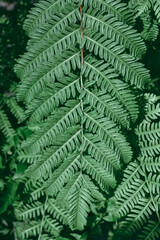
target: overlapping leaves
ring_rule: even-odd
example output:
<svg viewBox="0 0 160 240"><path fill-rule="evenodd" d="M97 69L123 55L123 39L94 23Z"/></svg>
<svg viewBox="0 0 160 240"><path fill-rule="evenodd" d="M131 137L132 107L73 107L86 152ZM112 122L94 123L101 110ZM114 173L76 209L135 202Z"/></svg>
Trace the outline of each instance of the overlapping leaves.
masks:
<svg viewBox="0 0 160 240"><path fill-rule="evenodd" d="M30 194L29 198L17 206L16 212L18 217L27 221L31 219L30 226L23 226L22 237L31 239L36 235L42 236L47 234L55 237L61 228L56 222L69 225L72 230L76 229L82 230L87 222L87 218L92 206L98 207L104 200L111 188L115 188L117 171L121 168L122 162L129 163L132 157L131 148L122 129L129 130L131 121L136 121L138 114L138 109L135 96L130 86L141 88L149 79L149 73L138 60L145 52L145 46L140 36L132 27L127 25L132 22L132 14L125 4L112 0L104 1L100 0L78 1L62 0L50 0L39 2L29 15L24 27L30 37L27 48L28 52L19 59L15 70L21 81L17 95L19 100L26 102L26 116L30 128L34 130L32 135L22 145L22 153L18 158L30 164L25 174L25 194ZM83 30L83 36L80 24L82 20ZM80 3L82 7L82 17L80 9ZM53 228L57 229L54 234Z"/></svg>
<svg viewBox="0 0 160 240"><path fill-rule="evenodd" d="M160 128L159 123L159 118L155 113L153 118L150 120L148 117L149 113L154 109L158 108L159 103L151 102L147 104L146 110L147 112L145 120L142 122L136 130L136 134L138 135L140 148L141 153L138 161L130 163L125 171L123 181L116 191L115 196L117 203L117 207L116 211L118 215L117 217L125 217L125 219L120 222L119 230L117 232L114 239L133 239L152 239L152 240L159 239L160 235L160 227L159 208L160 200L159 196L160 192L159 163L159 152L160 154L159 135Z"/></svg>

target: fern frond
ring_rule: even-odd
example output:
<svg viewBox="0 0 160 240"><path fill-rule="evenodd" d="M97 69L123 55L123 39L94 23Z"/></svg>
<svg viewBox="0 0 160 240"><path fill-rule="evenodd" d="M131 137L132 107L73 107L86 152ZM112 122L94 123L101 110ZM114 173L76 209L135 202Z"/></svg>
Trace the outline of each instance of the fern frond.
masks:
<svg viewBox="0 0 160 240"><path fill-rule="evenodd" d="M28 155L22 152L20 154L19 152L18 161L21 162L25 162L29 164L32 164L36 161L40 160L42 155L38 154L40 155Z"/></svg>
<svg viewBox="0 0 160 240"><path fill-rule="evenodd" d="M6 114L3 110L0 110L0 129L4 135L5 137L6 135L6 137L11 139L12 138L16 135L15 131L11 125L11 124Z"/></svg>
<svg viewBox="0 0 160 240"><path fill-rule="evenodd" d="M137 17L146 12L150 9L151 5L151 1L149 0L140 0L136 1L138 0L133 1L135 0L131 0L129 1L129 5L132 9L133 8L136 13L136 17Z"/></svg>
<svg viewBox="0 0 160 240"><path fill-rule="evenodd" d="M141 141L146 141L146 140L150 141L154 140L158 140L160 136L160 123L156 123L152 122L154 123L142 123L139 125L139 129L136 132L136 134L143 140Z"/></svg>
<svg viewBox="0 0 160 240"><path fill-rule="evenodd" d="M92 197L96 200L101 202L105 200L105 199L98 189L97 185L96 187L95 185L91 180L89 176L85 174L83 174L82 177L83 178L84 186L85 186L90 190Z"/></svg>
<svg viewBox="0 0 160 240"><path fill-rule="evenodd" d="M139 201L139 199L145 197L145 186L146 182L145 181L140 179L141 173L141 169L139 165L135 162L132 163L131 162L125 171L124 174L123 184L118 187L115 193L116 200L117 198L118 200L118 215L122 216L127 214Z"/></svg>
<svg viewBox="0 0 160 240"><path fill-rule="evenodd" d="M18 233L22 238L22 239L31 238L33 236L39 235L41 227L41 223L34 221L29 221L31 222L23 227L21 227L17 229Z"/></svg>
<svg viewBox="0 0 160 240"><path fill-rule="evenodd" d="M157 122L158 116L156 115L154 122L154 118L149 118L147 123L147 118L140 124L136 130L139 140L140 152L140 156L138 160L134 163L130 163L125 171L123 181L121 185L117 189L115 193L115 197L114 201L117 201L116 213L115 215L119 217L124 217L124 220L120 221L119 230L115 234L115 238L120 235L120 239L128 239L126 238L135 239L149 239L154 240L160 238L159 225L160 222L159 209L160 179L159 174L160 170L159 165L159 155L160 151L159 144L159 128L160 130L159 122ZM149 100L149 103L147 103L147 107L154 106L153 108L155 109L157 99L153 96L147 96ZM112 213L114 216L114 212L112 209ZM147 111L146 116L149 115ZM155 218L157 223L155 225Z"/></svg>
<svg viewBox="0 0 160 240"><path fill-rule="evenodd" d="M36 201L45 195L44 188L44 187L41 182L38 182L37 180L36 184L33 184L33 180L27 187L27 183L24 190L25 193L29 193L27 192L30 191L30 201L33 202L31 201Z"/></svg>
<svg viewBox="0 0 160 240"><path fill-rule="evenodd" d="M51 238L50 234L43 234L40 236L40 240L56 240L56 238L52 236ZM57 236L56 235L56 237L57 237Z"/></svg>
<svg viewBox="0 0 160 240"><path fill-rule="evenodd" d="M75 189L69 197L70 204L69 209L69 224L72 230L76 229L81 230L83 229L86 224L86 221L89 210L89 206L91 205L92 198L91 198L89 189L82 185L79 189Z"/></svg>
<svg viewBox="0 0 160 240"><path fill-rule="evenodd" d="M32 220L35 219L35 226L31 225L21 233L26 238L32 239L38 235L39 239L48 239L54 235L53 231L60 233L59 220L63 224L69 225L72 230L82 230L87 222L87 217L93 206L97 211L104 202L104 198L116 184L116 176L123 164L132 161L132 151L126 136L132 123L136 121L139 112L134 89L143 88L144 83L150 79L149 73L138 60L145 52L146 48L140 34L134 30L132 26L126 25L134 22L132 12L126 5L118 0L61 0L43 0L36 4L25 22L24 27L30 37L27 47L28 52L22 56L15 68L15 72L22 79L17 92L17 99L25 103L26 107L27 124L33 133L26 140L22 142L19 160L30 163L23 180L25 184L24 193L27 197L22 204L32 211ZM140 188L141 181L135 180L134 189ZM39 214L37 208L41 203L43 211ZM26 221L30 221L30 216L26 215L24 210ZM145 195L138 193L136 199ZM140 174L139 169L136 174Z"/></svg>
<svg viewBox="0 0 160 240"><path fill-rule="evenodd" d="M159 139L156 139L148 142L146 141L141 143L141 149L142 155L146 156L147 157L155 156L155 155L160 153L160 144Z"/></svg>
<svg viewBox="0 0 160 240"><path fill-rule="evenodd" d="M60 192L59 193L56 200L57 205L64 206L67 208L70 194L72 193L73 189L77 188L77 190L82 183L82 174L78 172L77 174L73 175L68 183L62 191Z"/></svg>
<svg viewBox="0 0 160 240"><path fill-rule="evenodd" d="M151 192L154 194L152 195L157 194L159 195L160 193L160 178L159 180L160 176L157 176L157 174L150 173L148 176L148 187L150 188L150 192Z"/></svg>
<svg viewBox="0 0 160 240"><path fill-rule="evenodd" d="M121 223L121 228L123 229L123 233L120 234L125 237L125 238L130 236L134 233L136 233L136 230L140 229L142 225L143 226L145 224L152 214L152 210L153 208L151 199L144 199L142 198L138 204L135 207L128 215L126 219L126 221Z"/></svg>
<svg viewBox="0 0 160 240"><path fill-rule="evenodd" d="M146 158L144 157L140 159L142 166L147 172L152 172L156 173L160 171L160 167L159 164L160 158L158 157L148 157Z"/></svg>
<svg viewBox="0 0 160 240"><path fill-rule="evenodd" d="M151 17L151 16L150 12L148 12L143 14L142 13L141 18L143 22L143 30L141 34L142 38L143 38L148 41L155 41L157 39L159 31L157 20L153 20Z"/></svg>
<svg viewBox="0 0 160 240"><path fill-rule="evenodd" d="M79 78L76 77L78 76L71 75L69 79L67 78L63 78L63 83L59 83L55 84L55 88L51 88L51 87L47 89L47 92L41 94L41 95L39 98L32 101L32 104L29 105L27 110L26 113L26 114L30 116L30 122L34 122L36 118L37 121L36 115L37 116L43 115L42 116L39 120L41 120L43 116L48 116L49 114L52 110L53 109L59 106L59 104L62 104L66 102L66 100L70 99L71 97L75 97L77 88L78 89L80 89L80 82Z"/></svg>
<svg viewBox="0 0 160 240"><path fill-rule="evenodd" d="M141 34L141 35L145 40L154 41L156 40L159 32L158 25L159 22L160 24L160 4L159 0L130 0L129 3L129 7L134 10L135 18L140 17L143 23L143 28L144 28ZM151 12L154 12L154 14L156 18L156 20L151 17Z"/></svg>
<svg viewBox="0 0 160 240"><path fill-rule="evenodd" d="M48 214L47 216L45 216L44 222L44 226L45 230L53 235L53 236L58 237L62 229L62 226L58 225L60 224L56 222L58 221L52 219Z"/></svg>
<svg viewBox="0 0 160 240"><path fill-rule="evenodd" d="M19 219L24 219L22 220L30 219L30 224L28 226L24 226L23 229L19 228L18 230L21 231L21 235L23 239L26 237L32 236L36 236L37 234L41 235L42 226L47 232L48 232L54 235L52 236L58 237L62 227L59 223L58 224L56 219L57 219L64 224L66 224L66 214L65 210L60 209L59 207L55 205L55 203L54 199L49 199L47 198L45 209L44 208L44 204L43 204L39 202L38 201L26 206L21 207L15 211ZM35 217L36 215L38 219L40 216L44 216L43 217L41 221L37 220L37 222L31 220L31 219ZM55 219L54 219L48 214L52 214ZM47 213L46 211L47 208Z"/></svg>
<svg viewBox="0 0 160 240"><path fill-rule="evenodd" d="M98 200L99 201L103 201L104 199L103 195L98 191L98 189L92 182L88 175L83 174L79 173L78 173L74 175L68 183L63 190L64 191L59 192L58 196L57 197L56 203L61 206L66 206L66 208L69 208L69 197L74 189L78 189L81 184L83 183L91 191L93 198Z"/></svg>
<svg viewBox="0 0 160 240"><path fill-rule="evenodd" d="M139 234L138 239L139 240L153 240L159 237L160 233L160 225L159 221L158 223L154 221L148 221L147 225L144 227L141 234Z"/></svg>
<svg viewBox="0 0 160 240"><path fill-rule="evenodd" d="M14 97L10 97L12 98L8 99L7 104L9 108L12 113L18 120L20 122L24 120L25 120L26 116L24 111L23 110L18 104L15 98Z"/></svg>
<svg viewBox="0 0 160 240"><path fill-rule="evenodd" d="M43 214L43 204L37 201L38 202L33 203L29 205L24 206L23 204L23 208L18 209L16 212L17 217L20 219L25 220L29 218L30 219L35 218L37 214L37 216L39 216Z"/></svg>
<svg viewBox="0 0 160 240"><path fill-rule="evenodd" d="M158 0L152 0L153 7L155 14L156 17L158 21L159 24L160 22L160 1Z"/></svg>
<svg viewBox="0 0 160 240"><path fill-rule="evenodd" d="M150 122L159 118L160 114L160 103L156 103L158 104L147 104L146 109L146 113L147 111L145 118L147 122Z"/></svg>

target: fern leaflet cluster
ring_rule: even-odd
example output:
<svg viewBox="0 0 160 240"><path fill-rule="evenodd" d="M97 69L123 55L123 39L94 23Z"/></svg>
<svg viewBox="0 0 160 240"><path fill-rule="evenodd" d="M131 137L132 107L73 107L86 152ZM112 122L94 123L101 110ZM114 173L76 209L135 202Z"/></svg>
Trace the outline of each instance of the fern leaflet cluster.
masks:
<svg viewBox="0 0 160 240"><path fill-rule="evenodd" d="M160 1L158 0L130 0L129 3L128 2L130 8L132 9L134 13L136 18L139 16L143 23L143 30L141 34L142 37L146 40L150 41L154 41L157 39L159 32L159 26L158 26L160 22ZM155 18L152 17L152 12L154 12Z"/></svg>
<svg viewBox="0 0 160 240"><path fill-rule="evenodd" d="M117 217L125 217L125 219L120 222L119 230L117 232L114 239L135 239L135 236L137 240L144 239L154 240L159 239L160 235L160 218L159 214L160 198L159 196L160 192L160 181L159 174L160 170L159 163L160 146L159 137L160 133L159 116L159 103L155 103L156 101L156 96L153 101L153 95L146 95L148 102L146 106L146 115L143 121L136 130L136 133L139 139L140 152L140 156L138 160L130 163L125 171L123 181L121 185L118 188L115 193L115 197L117 204Z"/></svg>

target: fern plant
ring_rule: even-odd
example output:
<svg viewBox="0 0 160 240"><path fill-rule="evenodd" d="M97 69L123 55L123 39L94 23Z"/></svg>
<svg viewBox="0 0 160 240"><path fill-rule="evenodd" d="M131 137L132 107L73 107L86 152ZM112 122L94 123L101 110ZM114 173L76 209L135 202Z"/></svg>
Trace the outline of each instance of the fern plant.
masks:
<svg viewBox="0 0 160 240"><path fill-rule="evenodd" d="M83 230L87 222L88 212L102 208L109 196L110 190L115 187L117 174L124 164L130 163L132 156L132 151L126 134L137 119L139 111L135 95L135 89L142 89L150 79L149 73L139 61L145 53L146 47L141 37L133 27L133 13L126 5L118 0L71 0L49 0L38 2L30 12L24 24L24 28L30 38L27 47L27 52L18 61L15 70L21 81L17 91L17 98L26 105L25 117L33 133L27 140L22 142L19 160L29 164L23 180L25 184L24 195L24 200L17 203L16 212L17 217L25 222L18 230L19 239L33 239L36 235L38 240L57 238L62 228L62 224L67 225L73 230Z"/></svg>
<svg viewBox="0 0 160 240"><path fill-rule="evenodd" d="M158 26L160 22L160 1L158 0L130 0L128 4L130 8L134 11L135 15L135 18L140 17L143 23L143 30L141 34L144 39L150 41L154 41L157 39L159 31L159 27ZM154 12L154 16L153 18L153 14Z"/></svg>
<svg viewBox="0 0 160 240"><path fill-rule="evenodd" d="M8 238L13 239L15 232L14 227L16 226L16 222L13 205L15 201L19 198L18 190L19 184L21 180L20 180L26 168L25 164L21 163L17 163L16 159L18 154L18 147L19 139L24 139L24 137L28 131L25 127L18 127L14 126L15 118L11 113L13 109L20 110L22 116L24 112L17 103L13 96L8 97L9 94L0 95L1 99L0 106L0 131L1 135L0 144L0 195L2 196L0 200L0 213L1 217L0 226L0 235L3 240ZM12 99L14 103L14 108L12 108ZM10 101L9 107L7 107L7 102Z"/></svg>
<svg viewBox="0 0 160 240"><path fill-rule="evenodd" d="M156 103L158 99L155 99L158 97L148 94L150 95L146 95L148 102L146 106L146 115L143 121L136 130L136 133L139 139L140 153L139 159L135 161L130 163L125 171L124 176L123 182L118 188L115 193L115 199L117 203L116 216L113 214L115 218L124 217L126 218L120 221L119 228L113 239L148 239L152 240L159 239L160 235L160 224L159 207L160 201L159 196L160 192L159 173L160 169L159 164L159 155L160 151L159 144L160 127L159 122L159 103ZM110 214L111 214L114 208L112 208Z"/></svg>

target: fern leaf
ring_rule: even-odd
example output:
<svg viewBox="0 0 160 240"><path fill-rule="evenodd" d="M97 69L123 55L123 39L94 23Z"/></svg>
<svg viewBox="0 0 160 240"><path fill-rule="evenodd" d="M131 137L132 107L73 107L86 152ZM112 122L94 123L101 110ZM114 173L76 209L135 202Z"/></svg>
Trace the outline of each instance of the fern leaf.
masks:
<svg viewBox="0 0 160 240"><path fill-rule="evenodd" d="M0 129L2 132L6 137L11 139L12 138L16 135L15 131L12 127L10 122L7 116L3 110L0 110L0 124L1 122L0 127Z"/></svg>
<svg viewBox="0 0 160 240"><path fill-rule="evenodd" d="M26 185L24 192L25 192L27 193L29 189L30 191L30 199L31 201L35 201L39 199L43 196L45 195L44 192L44 188L41 183L40 184L37 180L37 183L33 185L33 181L31 186L31 183L28 187L28 189Z"/></svg>
<svg viewBox="0 0 160 240"><path fill-rule="evenodd" d="M23 153L19 154L18 159L19 162L25 162L29 164L32 164L36 161L40 160L41 156L40 154L38 155L27 155L22 152Z"/></svg>
<svg viewBox="0 0 160 240"><path fill-rule="evenodd" d="M42 147L51 145L51 142L54 141L54 140L58 134L63 132L65 129L69 127L73 124L77 123L79 119L79 112L81 111L80 106L80 104L75 104L73 100L73 104L72 102L71 105L73 108L69 108L67 107L63 108L58 111L56 111L56 119L54 115L48 118L44 126L44 129L40 131L35 135L31 138L29 142L23 144L23 148L27 148L31 151L35 151L38 152Z"/></svg>
<svg viewBox="0 0 160 240"><path fill-rule="evenodd" d="M18 209L16 213L16 215L17 215L19 219L25 220L29 218L29 219L33 218L37 215L38 216L40 216L40 214L43 214L43 204L39 202L34 202L36 203L33 203L30 205L23 206L23 208Z"/></svg>
<svg viewBox="0 0 160 240"><path fill-rule="evenodd" d="M126 219L128 221L122 222L123 233L121 233L123 236L128 237L133 233L135 233L137 229L138 229L144 224L148 221L146 220L149 219L151 214L152 214L152 208L153 208L151 199L140 199L140 202L136 205L134 210L129 214L128 215Z"/></svg>
<svg viewBox="0 0 160 240"><path fill-rule="evenodd" d="M127 110L131 116L131 117L133 121L137 118L138 111L136 102L134 97L127 88L127 85L121 81L117 79L118 75L116 74L114 69L108 68L108 64L104 64L104 62L102 61L97 62L96 59L90 57L84 59L84 65L82 71L86 77L88 77L90 81L94 78L96 80L98 87L101 87L103 91L105 90L111 94L111 96L117 98L117 99Z"/></svg>
<svg viewBox="0 0 160 240"><path fill-rule="evenodd" d="M75 189L72 193L69 198L70 203L69 214L69 224L71 228L71 229L75 230L74 229L82 230L86 224L87 213L89 212L89 207L91 204L92 199L91 198L89 190L84 186L82 186L78 189Z"/></svg>
<svg viewBox="0 0 160 240"><path fill-rule="evenodd" d="M21 237L22 236L23 239L29 238L29 237L38 235L40 232L41 227L41 223L37 223L36 221L31 221L30 224L26 225L24 225L26 226L22 228L18 228L18 233Z"/></svg>
<svg viewBox="0 0 160 240"><path fill-rule="evenodd" d="M96 32L100 32L103 35L108 37L106 38L111 38L118 42L120 45L124 45L129 49L131 54L140 58L145 52L146 48L144 43L137 32L132 29L132 28L117 21L117 19L108 14L104 11L99 12L99 10L94 10L90 9L84 13L84 27L94 30L96 30Z"/></svg>
<svg viewBox="0 0 160 240"><path fill-rule="evenodd" d="M141 35L145 40L154 41L157 39L157 36L159 32L158 26L157 22L158 24L160 21L160 2L156 0L134 0L136 1L130 0L129 3L129 7L134 10L135 18L140 17L143 23L143 28L144 28L141 34ZM156 20L154 19L151 20L151 14L153 11L156 18L157 18Z"/></svg>
<svg viewBox="0 0 160 240"><path fill-rule="evenodd" d="M48 200L48 205L47 212L53 215L53 217L57 219L61 222L65 224L67 224L68 220L67 216L67 212L66 211L55 204L55 200L53 198Z"/></svg>
<svg viewBox="0 0 160 240"><path fill-rule="evenodd" d="M86 126L86 128L93 132L93 133L97 132L100 137L100 138L108 143L109 147L110 147L116 151L117 153L121 155L125 162L130 161L132 154L130 148L124 138L122 141L122 137L123 138L118 131L118 127L116 130L115 125L115 124L111 122L104 118L104 120L101 115L97 116L96 112L91 112L89 115L86 111L84 114L84 122ZM114 135L113 133L114 131Z"/></svg>
<svg viewBox="0 0 160 240"><path fill-rule="evenodd" d="M76 23L78 17L79 21L81 18L78 6L74 5L75 4L71 5L70 3L69 7L67 4L63 9L62 7L60 14L58 10L55 15L50 16L50 19L47 19L47 23L44 21L41 26L41 23L39 26L39 28L34 28L34 30L33 31L29 33L29 35L32 39L30 40L28 44L29 46L34 44L39 40L45 39L46 38L50 36L53 32L57 32L60 30L62 30L71 23ZM43 27L42 26L45 26L45 28ZM55 8L54 12L56 10Z"/></svg>
<svg viewBox="0 0 160 240"><path fill-rule="evenodd" d="M156 17L158 21L159 24L160 22L160 1L159 0L155 1L157 0L152 0L153 7Z"/></svg>
<svg viewBox="0 0 160 240"><path fill-rule="evenodd" d="M59 225L56 220L54 220L48 215L46 216L45 217L44 223L45 229L45 230L53 235L53 236L58 237L62 229L62 226Z"/></svg>
<svg viewBox="0 0 160 240"><path fill-rule="evenodd" d="M150 141L159 139L160 135L160 123L156 123L152 122L154 123L143 123L139 125L139 128L136 133L142 140L143 141L147 140Z"/></svg>
<svg viewBox="0 0 160 240"><path fill-rule="evenodd" d="M51 109L58 107L60 103L62 104L66 102L66 100L70 99L71 97L75 97L76 92L77 88L80 89L80 83L79 78L77 79L76 75L71 82L72 78L70 78L69 82L67 78L66 80L66 84L60 84L62 83L57 84L57 88L56 89L48 88L48 91L41 95L41 98L37 99L31 103L26 112L26 114L30 116L30 122L34 122L35 118L37 121L36 117L41 115L44 116L48 116L48 115L51 111ZM52 93L56 92L55 93L55 94ZM64 83L64 78L63 81Z"/></svg>
<svg viewBox="0 0 160 240"><path fill-rule="evenodd" d="M160 114L160 104L158 103L156 104L147 104L146 109L147 114L146 114L145 118L147 122L152 122L150 121L155 120L159 118Z"/></svg>
<svg viewBox="0 0 160 240"><path fill-rule="evenodd" d="M159 196L160 192L159 163L159 131L160 127L156 115L155 120L148 117L148 123L146 119L139 125L140 126L136 129L136 133L139 138L140 152L140 156L138 160L134 163L130 163L125 171L123 181L121 185L117 189L115 193L115 197L114 201L117 201L116 215L112 209L112 215L115 215L119 217L126 217L120 222L119 229L115 234L115 238L120 235L120 239L128 239L126 238L135 239L154 239L152 240L158 239L160 235L159 228L160 219L159 216ZM150 96L148 106L153 105L155 109L157 99ZM155 225L155 219L157 220Z"/></svg>
<svg viewBox="0 0 160 240"><path fill-rule="evenodd" d="M80 155L75 153L73 156L67 159L65 159L64 163L57 169L55 174L51 176L51 177L46 184L46 193L52 195L56 195L63 186L78 169L80 166Z"/></svg>
<svg viewBox="0 0 160 240"><path fill-rule="evenodd" d="M82 3L86 6L92 7L93 8L97 8L101 10L105 10L110 14L111 14L116 17L119 21L122 21L126 23L133 23L133 17L132 12L130 12L126 4L120 2L122 1L118 0L106 0L108 1L100 0L88 0L90 1L85 0L81 0L81 5Z"/></svg>
<svg viewBox="0 0 160 240"><path fill-rule="evenodd" d="M32 46L27 53L25 53L19 62L19 64L16 69L17 75L20 71L22 76L24 77L32 73L38 66L43 64L44 61L51 60L53 56L57 55L57 54L61 53L68 48L75 45L75 44L80 37L79 25L71 25L73 26L69 26L64 30L58 34L54 36L54 40L53 42L53 37L52 35L44 41L37 43L36 47ZM18 95L19 100L23 100L21 96L22 95Z"/></svg>
<svg viewBox="0 0 160 240"><path fill-rule="evenodd" d="M89 31L85 31L85 34L84 39L86 40L85 44L87 51L88 49L91 53L93 51L95 55L97 55L102 59L106 59L104 60L108 62L121 74L124 78L125 76L126 81L130 81L131 83L136 85L139 87L143 86L145 83L149 81L149 76L148 72L144 68L142 64L136 62L134 58L135 57L129 56L131 55L124 54L124 48L120 45L117 44L111 40L106 40L106 38L101 36L100 34L97 34L92 31L92 33Z"/></svg>
<svg viewBox="0 0 160 240"><path fill-rule="evenodd" d="M78 173L73 176L72 176L70 180L66 186L63 190L64 191L59 192L59 193L56 200L57 205L64 206L68 206L69 197L73 190L74 189L79 188L80 185L81 187L82 178L82 174Z"/></svg>
<svg viewBox="0 0 160 240"><path fill-rule="evenodd" d="M88 147L88 153L93 157L99 162L103 165L104 165L107 170L110 171L114 168L114 169L119 170L120 168L120 159L119 155L114 152L116 151L114 151L105 144L105 142L101 142L98 135L89 134L85 134L84 137L84 149L85 151Z"/></svg>
<svg viewBox="0 0 160 240"><path fill-rule="evenodd" d="M70 67L70 63L75 70L76 66L80 67L80 55L79 50L77 53L77 49L73 48L72 47L71 51L68 51L54 59L55 60L55 64L54 65L50 63L51 64L45 64L37 71L39 72L33 72L29 78L27 82L22 82L22 85L20 85L19 90L20 91L25 94L30 95L38 93L38 92L43 90L48 83L51 83L51 77L52 79L52 83L56 77L60 78L64 76L64 74L70 73L71 65Z"/></svg>
<svg viewBox="0 0 160 240"><path fill-rule="evenodd" d="M49 16L52 16L61 9L63 9L68 5L66 4L72 2L69 0L61 0L63 1L58 0L54 1L52 0L48 0L46 1L42 1L39 3L35 4L35 8L32 9L29 14L27 19L26 19L24 24L24 28L27 32L29 34L30 32L30 34L36 30L34 29L39 29L45 22L46 20L50 20L47 18L52 18Z"/></svg>
<svg viewBox="0 0 160 240"><path fill-rule="evenodd" d="M12 113L18 120L20 122L24 120L25 120L26 116L25 117L25 112L23 110L18 104L16 101L17 100L13 97L12 96L9 100L8 98L7 104L10 109Z"/></svg>
<svg viewBox="0 0 160 240"><path fill-rule="evenodd" d="M76 128L71 128L70 131L69 131L60 138L59 143L57 138L57 146L49 148L45 153L40 159L35 161L35 163L28 168L25 173L26 176L29 176L34 179L37 179L44 176L49 172L51 168L56 167L62 162L63 162L64 157L68 156L68 150L71 152L75 150L76 150L78 141L80 145L80 130Z"/></svg>
<svg viewBox="0 0 160 240"><path fill-rule="evenodd" d="M102 189L103 191L107 191L108 186L114 188L116 184L115 180L112 174L108 173L100 167L100 165L96 163L96 161L88 156L84 156L81 161L82 161L82 168L84 171L85 169L87 173L91 175L93 179L95 179Z"/></svg>
<svg viewBox="0 0 160 240"><path fill-rule="evenodd" d="M160 169L159 164L158 164L160 160L159 157L150 157L146 158L144 157L140 159L141 163L142 163L142 167L145 168L146 171L149 172L153 172L155 173L160 171Z"/></svg>
<svg viewBox="0 0 160 240"><path fill-rule="evenodd" d="M157 20L152 20L150 14L151 16L150 12L148 12L146 13L141 15L141 18L143 22L143 30L141 34L142 38L143 38L148 41L155 41L157 39L159 31L158 26Z"/></svg>
<svg viewBox="0 0 160 240"><path fill-rule="evenodd" d="M88 175L83 174L82 176L84 183L85 186L89 189L92 194L92 196L95 200L100 201L100 202L105 200L105 199L98 189L98 187L96 187L94 183L93 183Z"/></svg>
<svg viewBox="0 0 160 240"><path fill-rule="evenodd" d="M118 120L121 125L125 127L128 121L126 121L127 117L127 113L126 112L116 100L112 98L108 95L106 97L105 92L99 92L98 96L96 93L90 91L86 88L84 86L84 93L86 97L86 102L90 104L93 108L94 106L98 112L103 114L109 117L115 121L117 121Z"/></svg>
<svg viewBox="0 0 160 240"><path fill-rule="evenodd" d="M159 237L160 233L160 223L158 223L154 221L148 221L147 225L146 225L142 231L142 235L141 233L138 237L138 240L142 239L147 240L153 240Z"/></svg>

